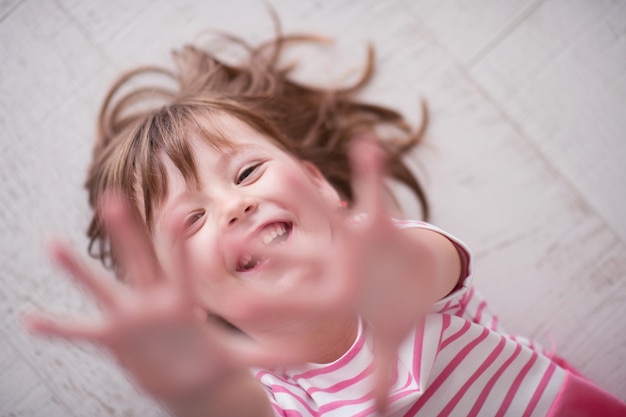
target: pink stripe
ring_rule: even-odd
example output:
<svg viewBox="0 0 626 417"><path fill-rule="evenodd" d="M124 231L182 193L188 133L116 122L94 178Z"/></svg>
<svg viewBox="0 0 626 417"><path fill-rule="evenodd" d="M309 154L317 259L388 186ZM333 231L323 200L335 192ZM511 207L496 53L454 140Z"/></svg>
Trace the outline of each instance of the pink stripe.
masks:
<svg viewBox="0 0 626 417"><path fill-rule="evenodd" d="M299 411L291 409L292 410L283 410L278 404L274 403L272 403L272 405L274 409L280 416L287 417L303 417L301 413Z"/></svg>
<svg viewBox="0 0 626 417"><path fill-rule="evenodd" d="M451 323L451 316L447 314L443 314L445 315L442 315L442 322L443 320L442 327L442 333L446 331L450 325Z"/></svg>
<svg viewBox="0 0 626 417"><path fill-rule="evenodd" d="M273 402L271 404L275 412L279 415L285 417L287 417L287 412L283 410L279 407L277 403ZM295 414L294 417L296 417ZM297 416L300 417L302 416Z"/></svg>
<svg viewBox="0 0 626 417"><path fill-rule="evenodd" d="M390 406L395 402L407 396L419 391L418 389L405 390L410 383L411 379L410 377L405 384L400 390L400 392L390 396L388 399L388 405ZM363 417L370 416L374 413L375 409L375 405L373 405L368 408L358 413L350 416L353 417Z"/></svg>
<svg viewBox="0 0 626 417"><path fill-rule="evenodd" d="M461 329L456 332L451 336L442 342L439 347L438 351L440 351L459 338L469 331L471 324L469 321L465 321Z"/></svg>
<svg viewBox="0 0 626 417"><path fill-rule="evenodd" d="M504 415L510 406L516 393L520 386L522 381L528 373L536 361L538 356L536 352L534 352L531 358L516 377L508 391L506 396L497 413L495 417L500 417Z"/></svg>
<svg viewBox="0 0 626 417"><path fill-rule="evenodd" d="M461 318L464 314L466 309L474 294L474 287L471 287L469 291L461 298L460 303L461 307L457 314L455 314Z"/></svg>
<svg viewBox="0 0 626 417"><path fill-rule="evenodd" d="M454 314L455 311L458 311L460 304L458 300L451 300L452 304L449 307L441 309L437 311L436 312L440 314L450 313L451 312ZM452 302L456 302L454 303L452 303Z"/></svg>
<svg viewBox="0 0 626 417"><path fill-rule="evenodd" d="M495 385L497 381L504 372L521 352L522 347L518 344L515 348L514 352L507 360L497 371L491 378L485 386L480 394L471 410L467 417L475 417L485 402L489 394Z"/></svg>
<svg viewBox="0 0 626 417"><path fill-rule="evenodd" d="M320 409L319 415L332 411L345 406L352 405L356 405L365 403L371 400L373 395L371 392L362 396L362 397L350 400L345 400L337 401L323 405Z"/></svg>
<svg viewBox="0 0 626 417"><path fill-rule="evenodd" d="M490 324L490 329L495 331L498 327L498 318L497 316L493 316L492 319L491 326Z"/></svg>
<svg viewBox="0 0 626 417"><path fill-rule="evenodd" d="M391 406L395 402L407 396L415 393L419 391L418 389L412 389L395 394L389 397L388 405ZM374 415L375 409L375 405L366 409L359 413L353 415L350 417L366 417Z"/></svg>
<svg viewBox="0 0 626 417"><path fill-rule="evenodd" d="M405 415L405 417L414 416L423 406L437 391L444 383L446 380L477 345L487 337L489 333L488 329L484 328L480 335L471 342L465 346L445 368L433 383L417 401Z"/></svg>
<svg viewBox="0 0 626 417"><path fill-rule="evenodd" d="M503 350L506 342L504 338L502 338L496 347L483 362L482 364L471 376L464 384L461 388L447 404L444 408L437 416L441 417L450 415L467 391L474 383L494 362Z"/></svg>
<svg viewBox="0 0 626 417"><path fill-rule="evenodd" d="M319 415L332 411L345 406L352 405L357 405L366 403L372 399L374 393L370 392L359 398L351 400L345 400L337 401L323 405L319 410ZM400 388L400 392L395 397L399 396L403 397L408 394L401 391L404 390L408 387L413 379L411 375L408 375L407 379L405 382L404 386Z"/></svg>
<svg viewBox="0 0 626 417"><path fill-rule="evenodd" d="M414 345L413 360L413 374L417 383L419 389L421 378L421 371L422 355L424 334L423 332L425 325L425 321L422 321L422 325L416 330L415 335ZM445 316L444 317L444 324L445 322ZM448 319L449 322L449 316Z"/></svg>
<svg viewBox="0 0 626 417"><path fill-rule="evenodd" d="M260 370L255 376L256 378L260 380L265 376L268 375L273 378L277 379L286 384L288 384L294 387L300 387L296 383L292 382L277 374L275 374L265 370Z"/></svg>
<svg viewBox="0 0 626 417"><path fill-rule="evenodd" d="M551 362L547 370L534 393L522 417L530 416L534 410L540 398L543 394L547 385L555 371L556 367L555 363Z"/></svg>
<svg viewBox="0 0 626 417"><path fill-rule="evenodd" d="M269 385L273 386L277 385L272 381L275 379L286 386L297 390L301 390L303 389L300 385L293 381L291 381L277 374L274 374L268 371L263 370L259 372L254 376L266 387ZM265 375L269 375L272 379L268 380L266 384L262 379Z"/></svg>
<svg viewBox="0 0 626 417"><path fill-rule="evenodd" d="M277 393L282 393L287 394L298 402L312 415L317 415L317 414L309 404L305 402L305 400L294 393L290 391L286 388L282 386L273 384L271 387L272 391L276 394Z"/></svg>
<svg viewBox="0 0 626 417"><path fill-rule="evenodd" d="M453 299L448 301L447 301L441 308L437 310L437 312L442 313L452 308L451 305L453 301L457 301Z"/></svg>
<svg viewBox="0 0 626 417"><path fill-rule="evenodd" d="M313 377L330 373L334 372L339 369L343 367L357 355L362 349L365 343L365 337L364 335L365 331L363 330L360 335L354 346L354 348L349 350L346 355L342 357L335 362L327 366L321 368L308 371L302 373L294 376L293 377L294 380L305 379L309 379Z"/></svg>
<svg viewBox="0 0 626 417"><path fill-rule="evenodd" d="M483 311L485 308L487 304L484 300L480 302L476 313L473 321L477 323L480 323L481 321Z"/></svg>
<svg viewBox="0 0 626 417"><path fill-rule="evenodd" d="M373 370L373 366L371 363L368 367L355 377L339 382L329 387L325 388L321 388L313 387L306 390L310 396L311 395L317 392L331 393L335 393L339 391L349 387L361 381L371 374Z"/></svg>

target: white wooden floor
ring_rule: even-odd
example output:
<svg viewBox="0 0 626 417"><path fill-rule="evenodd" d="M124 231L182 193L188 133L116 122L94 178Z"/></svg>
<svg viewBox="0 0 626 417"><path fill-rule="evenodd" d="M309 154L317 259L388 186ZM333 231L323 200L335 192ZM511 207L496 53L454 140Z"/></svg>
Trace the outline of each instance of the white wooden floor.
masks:
<svg viewBox="0 0 626 417"><path fill-rule="evenodd" d="M626 401L626 106L626 1L620 0L320 0L307 2L273 0L286 31L311 31L339 38L326 60L310 59L301 77L320 82L339 78L363 62L366 41L372 41L378 50L379 74L366 97L401 109L417 121L419 97L430 104L432 120L427 143L414 157L415 165L424 178L433 201L433 221L467 241L476 255L476 282L510 332L524 334L550 345L596 382ZM95 310L47 261L41 243L49 234L66 234L82 250L88 215L82 182L89 157L96 110L107 87L120 70L142 63L165 62L170 48L184 43L206 28L224 28L253 40L267 38L273 31L262 1L150 0L0 0L0 325L0 416L160 416L164 413L133 390L121 373L91 348L38 339L25 334L19 323L20 312L35 308L63 312L87 312Z"/></svg>

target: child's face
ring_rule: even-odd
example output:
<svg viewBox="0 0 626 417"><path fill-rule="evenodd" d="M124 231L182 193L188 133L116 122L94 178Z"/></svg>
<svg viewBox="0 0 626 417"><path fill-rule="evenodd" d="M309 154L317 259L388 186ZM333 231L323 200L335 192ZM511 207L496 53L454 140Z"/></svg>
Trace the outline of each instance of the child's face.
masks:
<svg viewBox="0 0 626 417"><path fill-rule="evenodd" d="M194 277L194 288L199 306L209 312L219 315L253 337L263 338L276 327L275 319L240 317L236 311L237 295L245 286L271 290L288 278L284 272L285 262L275 261L277 253L294 259L312 247L329 246L331 239L331 229L327 214L319 207L338 207L339 199L334 189L312 165L301 162L275 145L265 136L236 118L224 116L219 118L220 129L234 145L233 149L215 150L200 140L192 140L200 183L199 189L188 185L170 160L166 160L169 191L164 202L157 211L155 219L155 248L166 269L171 263L172 246L166 235L172 218L183 215L185 219L185 237L190 268ZM295 262L288 271L293 274L299 265Z"/></svg>

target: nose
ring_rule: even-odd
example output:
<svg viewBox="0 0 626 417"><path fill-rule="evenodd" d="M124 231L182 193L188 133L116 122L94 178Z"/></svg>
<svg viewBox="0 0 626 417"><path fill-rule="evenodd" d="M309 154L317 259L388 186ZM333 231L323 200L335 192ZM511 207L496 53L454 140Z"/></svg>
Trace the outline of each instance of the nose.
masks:
<svg viewBox="0 0 626 417"><path fill-rule="evenodd" d="M249 198L233 197L233 201L230 202L225 214L224 222L225 226L232 226L249 216L257 210L258 204L257 202Z"/></svg>

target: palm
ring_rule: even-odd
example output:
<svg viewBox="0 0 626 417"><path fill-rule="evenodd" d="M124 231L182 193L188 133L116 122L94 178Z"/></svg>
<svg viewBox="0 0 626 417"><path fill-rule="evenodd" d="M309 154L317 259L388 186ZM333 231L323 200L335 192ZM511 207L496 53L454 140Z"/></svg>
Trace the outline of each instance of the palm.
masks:
<svg viewBox="0 0 626 417"><path fill-rule="evenodd" d="M63 244L56 243L51 246L52 257L93 296L103 310L101 319L84 319L76 320L64 318L51 319L41 315L33 315L27 319L32 330L56 337L89 342L105 348L125 367L142 389L159 398L174 398L180 394L208 383L224 372L252 365L270 365L277 362L280 352L272 353L217 326L207 322L206 317L199 317L195 309L185 251L181 245L175 247L176 255L172 274L165 274L154 259L149 241L138 224L134 221L125 202L120 197L110 196L104 199L103 211L109 232L120 256L118 260L124 272L125 284L100 278ZM171 241L177 241L175 230Z"/></svg>
<svg viewBox="0 0 626 417"><path fill-rule="evenodd" d="M352 159L355 176L354 186L357 204L348 212L339 211L335 208L330 208L304 194L293 197L305 200L310 205L326 211L336 234L334 244L327 248L311 247L308 252L289 259L278 251L272 255L284 261L286 274L290 265L308 263L315 266L309 269L318 273L315 279L298 279L289 294L288 302L295 307L312 313L344 310L349 309L365 318L374 329L377 367L375 397L379 407L384 409L389 385L388 372L395 366L398 347L428 306L419 298L423 296L418 287L420 280L415 279L418 273L429 273L413 263L416 254L407 252L415 250L415 242L393 224L385 208L384 173L382 155L375 145L364 142L353 146ZM287 302L274 300L274 308L284 307Z"/></svg>

